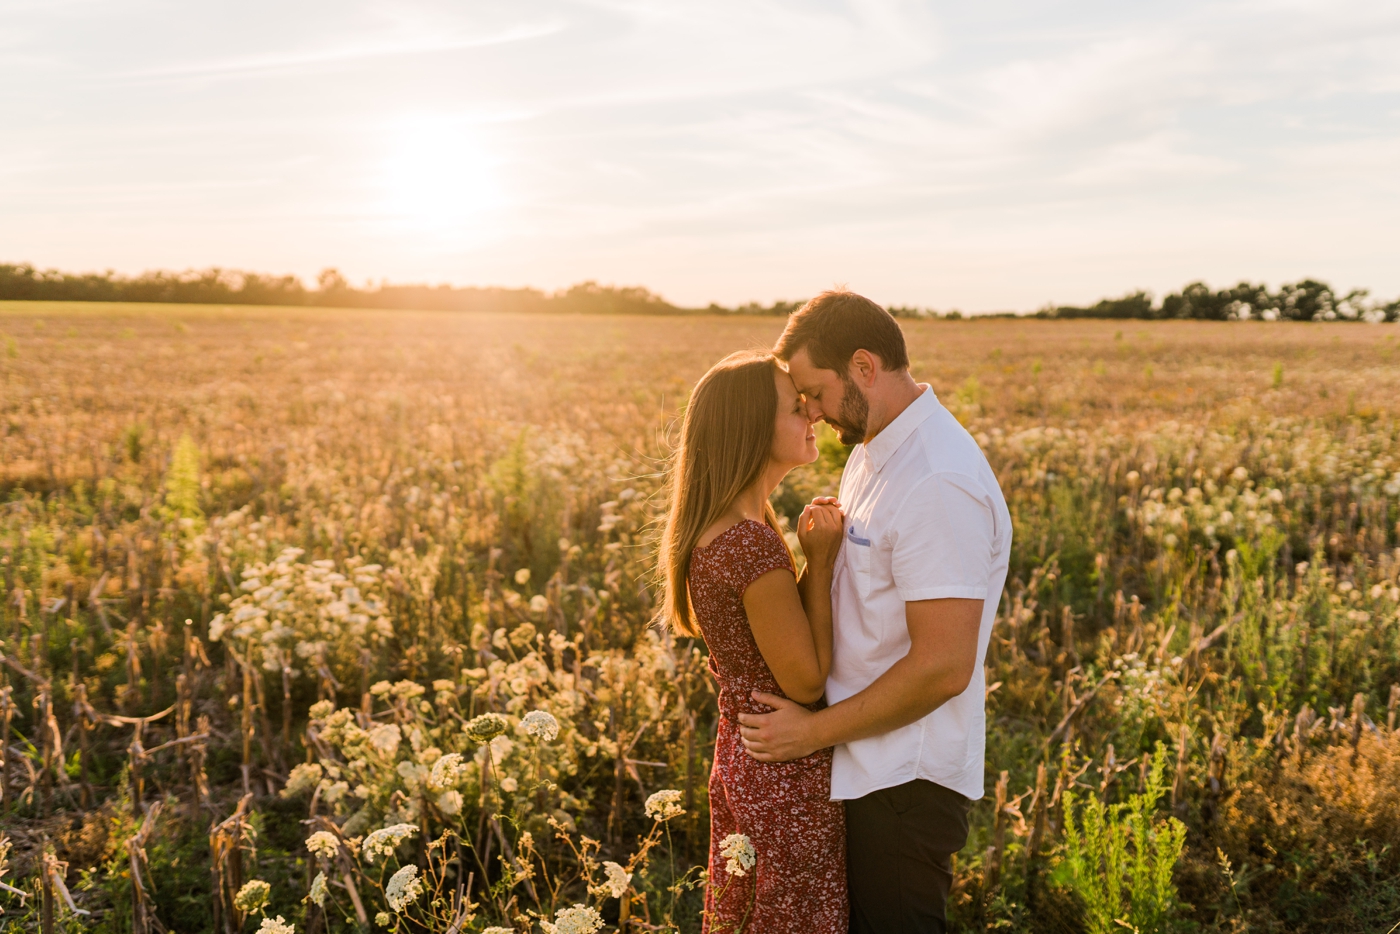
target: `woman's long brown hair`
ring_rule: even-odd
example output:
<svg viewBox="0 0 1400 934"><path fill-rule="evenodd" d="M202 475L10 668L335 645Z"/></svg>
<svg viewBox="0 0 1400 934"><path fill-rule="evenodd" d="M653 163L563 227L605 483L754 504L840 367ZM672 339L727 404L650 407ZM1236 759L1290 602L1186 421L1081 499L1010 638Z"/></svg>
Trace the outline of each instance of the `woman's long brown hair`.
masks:
<svg viewBox="0 0 1400 934"><path fill-rule="evenodd" d="M685 410L679 444L672 456L668 480L669 510L659 549L659 570L665 594L658 616L679 634L692 637L700 635L689 600L688 579L692 553L703 533L730 508L741 493L759 480L769 461L779 400L775 383L776 361L771 354L748 351L731 354L711 368L694 387ZM765 504L765 520L782 535L772 504Z"/></svg>

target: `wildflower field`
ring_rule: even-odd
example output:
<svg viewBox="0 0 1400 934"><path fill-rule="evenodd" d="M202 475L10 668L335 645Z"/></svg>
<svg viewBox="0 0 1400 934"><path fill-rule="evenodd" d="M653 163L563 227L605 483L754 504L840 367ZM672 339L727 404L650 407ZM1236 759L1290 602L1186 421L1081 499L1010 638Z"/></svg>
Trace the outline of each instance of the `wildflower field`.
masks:
<svg viewBox="0 0 1400 934"><path fill-rule="evenodd" d="M783 322L769 318L574 317L287 308L0 303L0 930L128 932L697 932L704 885L743 884L754 863L746 840L730 840L727 878L704 880L707 779L716 714L703 646L651 627L661 466L689 385L727 351L771 344ZM988 659L988 790L958 863L951 917L956 930L1381 932L1400 918L1400 326L1354 324L1041 321L903 321L915 371L977 436L999 476L1016 524L1012 565ZM846 450L823 431L821 461L790 476L775 504L791 518L811 496L834 491Z"/></svg>

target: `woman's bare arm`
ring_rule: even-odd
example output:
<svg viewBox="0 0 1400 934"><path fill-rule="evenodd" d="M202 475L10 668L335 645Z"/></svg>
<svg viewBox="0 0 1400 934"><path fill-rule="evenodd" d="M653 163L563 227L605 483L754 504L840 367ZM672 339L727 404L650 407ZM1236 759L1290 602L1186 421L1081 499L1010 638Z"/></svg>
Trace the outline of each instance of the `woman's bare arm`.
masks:
<svg viewBox="0 0 1400 934"><path fill-rule="evenodd" d="M809 563L796 584L809 626L823 683L830 674L833 655L833 614L831 600L833 569L829 566L815 566Z"/></svg>
<svg viewBox="0 0 1400 934"><path fill-rule="evenodd" d="M833 642L831 600L832 571L845 523L838 506L830 505L807 506L798 522L799 537L809 561L799 581L787 570L772 571L754 581L742 597L756 644L785 695L801 704L811 704L822 697L831 667Z"/></svg>
<svg viewBox="0 0 1400 934"><path fill-rule="evenodd" d="M797 582L789 570L779 569L765 574L752 583L744 593L743 601L751 629L759 650L786 697L802 704L812 704L823 695L829 666L830 650L828 638L826 667L822 665L811 625L804 609ZM829 598L828 594L827 626L829 631Z"/></svg>

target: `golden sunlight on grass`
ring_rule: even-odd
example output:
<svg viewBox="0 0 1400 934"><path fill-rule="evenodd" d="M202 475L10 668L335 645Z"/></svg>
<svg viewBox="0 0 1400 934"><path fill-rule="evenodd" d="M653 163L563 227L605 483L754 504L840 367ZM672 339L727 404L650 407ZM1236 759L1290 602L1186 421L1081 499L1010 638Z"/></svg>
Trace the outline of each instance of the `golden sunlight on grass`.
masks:
<svg viewBox="0 0 1400 934"><path fill-rule="evenodd" d="M266 930L335 933L406 923L427 931L521 930L546 918L563 930L698 931L715 702L703 642L676 639L649 626L665 440L695 378L731 349L772 344L781 319L507 315L263 307L0 303L0 653L3 831L14 847L2 904L27 929L40 929L44 887L69 925L60 880L97 930L250 930L263 910ZM1400 904L1396 766L1400 759L1400 354L1394 326L972 320L904 322L914 369L979 440L1000 480L1016 525L1011 568L988 654L988 797L977 805L950 902L953 930L1113 931L1122 917L1140 930L1367 932L1386 929ZM824 434L819 462L791 474L774 499L783 517L836 486L846 450ZM461 885L475 904L425 897Z"/></svg>

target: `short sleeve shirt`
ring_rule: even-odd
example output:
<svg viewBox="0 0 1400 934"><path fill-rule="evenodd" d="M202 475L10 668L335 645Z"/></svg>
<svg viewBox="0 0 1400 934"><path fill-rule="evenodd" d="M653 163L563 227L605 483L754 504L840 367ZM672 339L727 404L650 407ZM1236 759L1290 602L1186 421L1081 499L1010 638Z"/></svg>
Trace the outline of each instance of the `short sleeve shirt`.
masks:
<svg viewBox="0 0 1400 934"><path fill-rule="evenodd" d="M833 586L834 640L833 665L825 693L832 704L859 693L909 652L910 642L905 613L905 602L949 598L983 599L975 668L968 689L920 720L889 732L835 747L832 775L832 798L851 799L922 777L975 800L984 794L985 716L985 677L983 663L1008 569L1012 521L995 475L975 440L925 385L922 394L870 442L854 447L843 473L839 497L848 517L845 538L835 566Z"/></svg>

